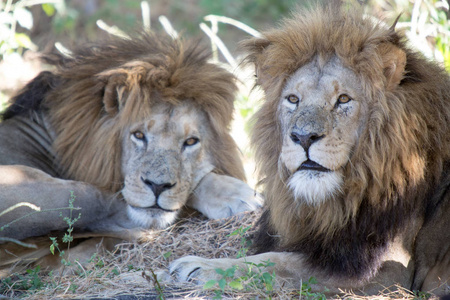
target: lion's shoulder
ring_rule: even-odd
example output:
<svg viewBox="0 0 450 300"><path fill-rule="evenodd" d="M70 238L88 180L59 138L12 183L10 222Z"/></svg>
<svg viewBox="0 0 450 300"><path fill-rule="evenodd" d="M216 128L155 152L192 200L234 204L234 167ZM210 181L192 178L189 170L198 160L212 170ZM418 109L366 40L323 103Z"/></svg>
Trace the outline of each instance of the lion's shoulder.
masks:
<svg viewBox="0 0 450 300"><path fill-rule="evenodd" d="M275 250L305 253L311 266L337 274L361 278L376 271L378 261L395 236L405 232L405 239L412 240L419 233L415 217L422 221L439 208L432 201L438 197L437 190L440 185L448 186L448 163L450 159L450 78L444 69L409 48L403 35L355 11L334 11L328 7L299 13L294 17L284 21L281 26L245 43L244 47L249 51L248 61L255 64L259 83L266 93L266 100L256 115L252 144L256 151L256 158L265 193L268 210L260 221L261 230L256 243L260 251ZM347 136L357 136L349 141L350 146L339 158L332 146L343 135L331 130L340 126L339 122L327 125L328 120L337 118L318 118L328 106L330 116L337 116L332 108L319 97L314 98L302 90L302 83L314 76L297 78L298 71L307 68L317 70L316 75L322 70L333 72L333 65L342 66L355 76L353 82L358 85L356 106L360 104L359 127ZM334 185L340 186L324 201L312 204L305 200L316 178L325 177L327 173L315 172L324 164L328 172L339 172L343 180ZM320 131L322 139L313 146L292 136L293 124L306 133L313 128ZM328 87L328 94L332 94L346 81L335 78ZM300 169L306 173L301 179L310 181L306 185L300 180L292 181ZM297 93L302 101L289 102L287 95ZM332 98L351 92L353 87L345 87ZM449 195L441 195L440 201L449 202ZM303 110L297 109L303 102L307 103ZM307 87L316 91L316 84ZM339 131L353 130L347 126ZM299 193L294 188L307 190ZM336 101L331 107L341 105Z"/></svg>

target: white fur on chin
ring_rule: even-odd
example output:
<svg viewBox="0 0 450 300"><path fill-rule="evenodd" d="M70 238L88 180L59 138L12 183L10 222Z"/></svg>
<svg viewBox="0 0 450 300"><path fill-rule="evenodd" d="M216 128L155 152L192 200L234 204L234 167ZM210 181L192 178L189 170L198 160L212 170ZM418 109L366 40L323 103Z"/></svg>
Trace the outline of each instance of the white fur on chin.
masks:
<svg viewBox="0 0 450 300"><path fill-rule="evenodd" d="M294 173L288 183L288 187L292 190L296 200L303 201L310 205L319 205L323 203L331 197L341 192L341 187L343 183L343 176L338 172L324 172L316 171L302 170Z"/></svg>
<svg viewBox="0 0 450 300"><path fill-rule="evenodd" d="M178 211L174 212L156 211L150 210L146 210L135 208L128 206L127 209L127 214L130 219L138 226L147 229L153 228L157 229L161 229L165 228L173 223L178 215Z"/></svg>

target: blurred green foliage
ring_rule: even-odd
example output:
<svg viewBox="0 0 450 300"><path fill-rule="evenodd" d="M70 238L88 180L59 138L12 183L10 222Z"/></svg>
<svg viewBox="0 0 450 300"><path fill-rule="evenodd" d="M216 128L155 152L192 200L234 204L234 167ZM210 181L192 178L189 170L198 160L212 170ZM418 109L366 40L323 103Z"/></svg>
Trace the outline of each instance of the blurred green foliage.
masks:
<svg viewBox="0 0 450 300"><path fill-rule="evenodd" d="M118 27L126 30L130 30L137 27L136 24L140 23L140 18L139 14L140 6L140 1L129 1L110 0L102 2L96 1L65 1L59 7L58 11L52 21L52 27L56 37L64 36L64 41L71 40L77 40L81 37L88 40L93 40L97 38L99 31L96 25L97 20L102 19L108 20Z"/></svg>
<svg viewBox="0 0 450 300"><path fill-rule="evenodd" d="M294 0L280 0L276 1L272 0L245 0L241 1L229 0L218 1L210 0L200 0L199 5L206 14L213 14L226 16L240 21L252 27L258 27L258 25L266 23L273 23L274 20L279 20L283 15L287 15L294 6L301 2Z"/></svg>
<svg viewBox="0 0 450 300"><path fill-rule="evenodd" d="M395 29L404 30L409 41L412 46L420 51L429 58L434 59L443 64L450 73L450 39L449 2L445 0L371 0L368 5L370 13L374 11L384 16L388 20L394 20L398 15L400 18Z"/></svg>
<svg viewBox="0 0 450 300"><path fill-rule="evenodd" d="M33 26L33 17L30 11L28 10L26 5L20 5L21 2L14 4L10 1L4 4L2 0L0 6L0 60L3 60L7 56L16 53L22 54L24 49L36 49L36 46L32 42L27 34L16 32L17 24L28 30L31 30Z"/></svg>
<svg viewBox="0 0 450 300"><path fill-rule="evenodd" d="M82 1L46 0L9 0L0 2L0 61L9 55L21 56L26 49L36 50L45 48L49 42L57 41L69 47L85 40L95 40L108 33L98 28L96 22L101 19L110 26L114 25L126 32L140 28L142 23L141 1L137 0L126 1L116 0L86 0ZM198 28L204 16L212 14L229 17L242 22L258 30L264 30L273 26L284 16L289 15L291 10L325 0L192 0L188 1L168 0L153 0L148 2L151 8L151 29L162 30L158 20L159 15L167 16L175 30L187 36L200 36L204 34ZM442 0L360 0L367 12L383 19L388 23L401 14L397 28L405 31L412 45L422 51L425 55L442 63L450 72L450 29L448 1ZM249 36L237 28L219 22L218 35L233 54L238 41ZM245 94L238 98L242 106L242 115L245 119L253 113L252 105ZM43 14L48 19L36 18L48 23L44 29L35 29L33 20L36 14ZM0 111L5 105L5 96L0 92ZM39 9L31 9L31 4L38 4ZM352 6L358 0L346 0ZM39 37L43 35L49 37L43 41Z"/></svg>

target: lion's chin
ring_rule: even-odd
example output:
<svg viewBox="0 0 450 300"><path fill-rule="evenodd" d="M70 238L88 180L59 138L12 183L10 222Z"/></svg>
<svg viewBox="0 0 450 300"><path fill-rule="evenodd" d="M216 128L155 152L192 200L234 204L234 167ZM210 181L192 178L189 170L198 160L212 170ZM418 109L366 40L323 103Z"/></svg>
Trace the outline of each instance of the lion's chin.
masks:
<svg viewBox="0 0 450 300"><path fill-rule="evenodd" d="M298 201L305 202L309 205L319 205L323 203L327 200L340 193L341 193L341 187L343 183L343 175L338 171L329 171L325 172L313 170L299 170L293 174L288 183L288 186L292 191L297 202Z"/></svg>
<svg viewBox="0 0 450 300"><path fill-rule="evenodd" d="M173 223L176 219L179 211L169 211L155 208L151 208L145 209L133 207L129 205L127 207L127 214L130 219L136 224L136 226L148 229L152 228L156 229L160 229L165 228Z"/></svg>

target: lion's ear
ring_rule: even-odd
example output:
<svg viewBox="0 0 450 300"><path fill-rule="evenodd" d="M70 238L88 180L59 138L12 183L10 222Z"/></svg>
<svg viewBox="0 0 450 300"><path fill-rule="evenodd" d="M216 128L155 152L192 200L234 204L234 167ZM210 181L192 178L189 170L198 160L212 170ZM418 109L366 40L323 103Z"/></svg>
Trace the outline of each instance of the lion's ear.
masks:
<svg viewBox="0 0 450 300"><path fill-rule="evenodd" d="M245 41L241 42L240 47L248 53L247 57L245 58L245 62L254 64L255 68L255 74L259 81L261 80L263 64L263 59L262 57L265 50L271 43L268 39L261 37L256 38L252 38Z"/></svg>
<svg viewBox="0 0 450 300"><path fill-rule="evenodd" d="M109 77L107 82L104 88L103 98L103 102L105 111L109 114L117 114L120 109L125 90L125 88L123 85L123 76L118 75L114 76L114 75Z"/></svg>
<svg viewBox="0 0 450 300"><path fill-rule="evenodd" d="M383 65L383 72L386 79L387 84L386 88L390 91L396 88L397 85L399 85L404 75L406 63L406 53L401 49L394 45L390 43L382 43L378 48L378 52L382 59Z"/></svg>

